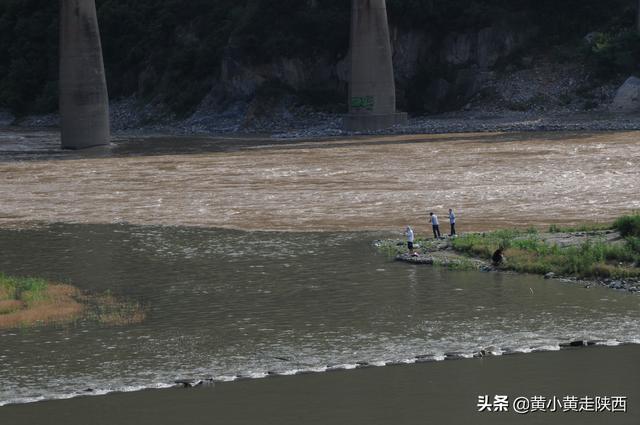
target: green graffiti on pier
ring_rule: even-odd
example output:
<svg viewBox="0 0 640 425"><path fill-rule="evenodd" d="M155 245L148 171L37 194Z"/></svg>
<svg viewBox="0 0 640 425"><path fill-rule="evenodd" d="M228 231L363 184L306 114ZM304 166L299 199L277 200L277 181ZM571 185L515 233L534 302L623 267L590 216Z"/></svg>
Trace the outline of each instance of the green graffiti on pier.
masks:
<svg viewBox="0 0 640 425"><path fill-rule="evenodd" d="M360 109L373 110L375 104L375 100L373 96L364 96L360 97L351 97L351 107L354 109Z"/></svg>

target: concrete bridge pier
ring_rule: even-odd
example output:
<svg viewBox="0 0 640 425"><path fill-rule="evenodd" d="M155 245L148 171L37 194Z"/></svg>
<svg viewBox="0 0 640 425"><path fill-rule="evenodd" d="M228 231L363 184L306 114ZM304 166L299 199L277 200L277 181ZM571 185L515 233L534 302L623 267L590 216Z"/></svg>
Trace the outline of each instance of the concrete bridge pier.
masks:
<svg viewBox="0 0 640 425"><path fill-rule="evenodd" d="M59 69L60 73L59 94L62 149L79 149L108 144L110 137L108 96L102 53L100 36L96 13L95 0L60 0L60 56Z"/></svg>
<svg viewBox="0 0 640 425"><path fill-rule="evenodd" d="M391 45L386 6L385 0L352 0L351 35L350 47L351 57L351 66L349 90L349 112L345 119L345 128L350 131L373 131L387 128L405 122L407 118L406 113L396 112L396 97Z"/></svg>

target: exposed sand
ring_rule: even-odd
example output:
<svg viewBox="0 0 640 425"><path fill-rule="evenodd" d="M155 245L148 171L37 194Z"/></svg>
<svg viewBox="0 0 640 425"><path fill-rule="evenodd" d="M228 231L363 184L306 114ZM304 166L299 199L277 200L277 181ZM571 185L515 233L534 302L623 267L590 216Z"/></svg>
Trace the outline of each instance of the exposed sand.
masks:
<svg viewBox="0 0 640 425"><path fill-rule="evenodd" d="M412 224L420 231L427 231L426 218L429 209L439 213L443 223L449 206L457 211L459 231L530 225L546 226L551 223L601 222L640 207L640 153L639 132L611 133L537 133L388 136L333 140L278 143L266 141L237 149L191 153L180 152L180 145L189 142L197 148L192 139L157 139L158 144L174 144L176 153L170 150L150 155L108 155L98 158L85 153L61 154L69 158L0 162L0 225L14 225L27 222L67 222L100 223L127 222L138 224L187 225L257 230L331 231L336 230L401 230L404 225Z"/></svg>

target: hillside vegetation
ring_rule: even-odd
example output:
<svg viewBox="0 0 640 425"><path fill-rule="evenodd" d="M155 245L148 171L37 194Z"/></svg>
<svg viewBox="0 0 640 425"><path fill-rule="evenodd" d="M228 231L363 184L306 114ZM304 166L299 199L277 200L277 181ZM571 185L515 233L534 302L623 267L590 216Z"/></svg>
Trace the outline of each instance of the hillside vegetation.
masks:
<svg viewBox="0 0 640 425"><path fill-rule="evenodd" d="M139 99L164 103L175 113L188 115L220 80L224 58L233 58L251 70L281 57L310 62L325 57L332 67L346 56L348 45L350 2L343 0L189 0L97 0L110 96L115 99L135 96ZM430 41L429 54L423 54L417 66L418 71L398 87L409 94L399 96L406 110L422 112L427 91L418 89L426 87L437 78L448 78L455 70L433 58L448 34L472 31L506 22L521 28L536 28L536 36L520 47L519 51L546 50L557 53L558 60L580 61L593 67L599 78L608 79L635 72L640 61L640 44L634 29L636 1L626 0L387 0L393 34L412 31L424 34ZM0 107L18 115L55 111L57 107L58 2L47 0L3 0L0 4ZM297 95L302 101L322 107L342 100L346 89L335 74L298 87L267 80L260 83L275 96L285 93ZM586 48L580 44L586 33L599 31L596 43ZM230 91L227 96L238 96Z"/></svg>

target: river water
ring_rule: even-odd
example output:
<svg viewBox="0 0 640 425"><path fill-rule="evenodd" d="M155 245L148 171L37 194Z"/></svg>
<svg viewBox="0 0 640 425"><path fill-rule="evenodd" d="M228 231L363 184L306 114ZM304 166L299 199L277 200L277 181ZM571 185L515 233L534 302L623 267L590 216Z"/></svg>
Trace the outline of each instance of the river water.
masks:
<svg viewBox="0 0 640 425"><path fill-rule="evenodd" d="M126 223L200 226L252 230L320 231L397 230L410 223L419 231L427 231L427 210L445 215L449 207L457 211L459 231L507 227L546 226L552 223L605 222L633 209L640 209L640 168L635 158L640 158L639 132L593 133L507 133L387 136L305 141L250 138L120 137L109 147L79 152L61 152L56 133L0 131L0 225L20 225L25 222Z"/></svg>
<svg viewBox="0 0 640 425"><path fill-rule="evenodd" d="M62 152L55 132L0 130L0 272L16 275L34 275L73 284L87 291L108 292L144 303L148 313L145 323L117 329L84 322L70 327L0 331L0 405L168 386L176 379L207 378L222 381L354 368L363 361L372 366L441 359L453 351L465 357L491 345L496 353L557 350L560 343L577 339L600 340L600 344L640 343L640 296L599 288L588 289L532 276L448 271L393 262L373 249L372 241L412 223L420 233L426 231L426 210L457 209L460 230L609 220L623 212L640 208L640 171L634 158L640 156L638 133L487 134L394 136L307 141L234 138L118 137L110 147L80 152Z"/></svg>
<svg viewBox="0 0 640 425"><path fill-rule="evenodd" d="M14 275L36 275L76 285L85 290L106 291L144 302L149 316L143 324L119 328L83 323L69 327L0 331L0 405L86 394L85 389L92 388L93 394L169 386L177 378L234 380L240 377L261 378L268 375L355 368L359 361L379 366L389 363L412 363L420 356L440 361L446 353L460 352L468 356L484 347L495 346L495 352L557 350L559 343L577 339L602 340L602 344L640 343L640 299L637 295L546 280L538 277L476 272L453 272L395 262L376 252L371 243L380 233L309 233L246 232L183 227L115 225L58 224L33 228L0 230L0 270Z"/></svg>

